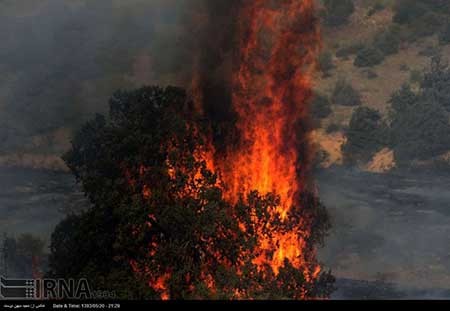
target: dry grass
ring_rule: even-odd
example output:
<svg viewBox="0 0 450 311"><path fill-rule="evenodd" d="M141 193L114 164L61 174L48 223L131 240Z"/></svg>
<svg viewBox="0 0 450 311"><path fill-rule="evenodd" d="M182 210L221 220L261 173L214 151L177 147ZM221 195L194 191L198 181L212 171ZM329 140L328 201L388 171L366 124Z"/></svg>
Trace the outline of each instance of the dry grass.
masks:
<svg viewBox="0 0 450 311"><path fill-rule="evenodd" d="M422 71L429 66L430 58L419 53L429 46L437 46L437 38L430 37L414 44L402 43L399 53L389 56L379 65L369 68L358 68L353 65L355 55L345 59L334 57L335 68L331 73L331 77L325 78L318 75L316 79L316 89L321 93L331 95L337 79L344 78L353 85L353 87L361 93L363 105L377 110L385 116L389 110L389 100L392 94L404 84L410 82L411 72L417 70ZM371 41L376 34L387 27L392 23L393 12L389 7L369 17L367 15L368 6L367 1L356 1L357 6L349 24L343 27L323 31L324 43L324 48L335 52L340 47L360 42L366 43ZM354 108L349 107L334 106L332 115L322 123L325 127L332 123L347 126ZM450 46L445 46L442 51L443 56L450 60ZM377 77L369 79L367 70L375 72Z"/></svg>

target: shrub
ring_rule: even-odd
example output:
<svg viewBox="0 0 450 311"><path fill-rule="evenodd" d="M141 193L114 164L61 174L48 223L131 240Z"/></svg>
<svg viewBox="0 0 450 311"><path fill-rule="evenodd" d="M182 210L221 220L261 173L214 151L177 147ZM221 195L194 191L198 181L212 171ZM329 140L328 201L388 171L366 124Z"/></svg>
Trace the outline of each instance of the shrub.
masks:
<svg viewBox="0 0 450 311"><path fill-rule="evenodd" d="M319 70L325 75L323 76L327 76L331 75L329 73L334 67L333 60L333 56L331 52L329 51L325 51L320 54L318 58L318 64Z"/></svg>
<svg viewBox="0 0 450 311"><path fill-rule="evenodd" d="M442 28L439 34L439 42L441 45L445 45L450 43L450 21L447 21L443 27Z"/></svg>
<svg viewBox="0 0 450 311"><path fill-rule="evenodd" d="M400 113L416 103L418 99L417 95L412 91L410 86L406 84L405 84L397 91L393 93L389 102L391 105L391 109L396 113Z"/></svg>
<svg viewBox="0 0 450 311"><path fill-rule="evenodd" d="M341 130L341 127L335 123L332 123L328 125L326 129L326 133L332 133L337 132Z"/></svg>
<svg viewBox="0 0 450 311"><path fill-rule="evenodd" d="M382 52L381 53L378 49L371 47L366 47L358 52L354 62L354 65L358 67L371 67L379 64L384 60L384 56Z"/></svg>
<svg viewBox="0 0 450 311"><path fill-rule="evenodd" d="M422 56L428 57L432 57L436 56L440 54L440 48L437 46L431 45L427 45L427 46L420 51L419 50L419 55Z"/></svg>
<svg viewBox="0 0 450 311"><path fill-rule="evenodd" d="M450 14L450 2L446 0L419 0L419 2L421 2L427 6L430 9L437 13L446 14Z"/></svg>
<svg viewBox="0 0 450 311"><path fill-rule="evenodd" d="M332 112L330 102L328 97L320 94L315 94L312 101L311 110L312 116L316 119L323 119L328 117Z"/></svg>
<svg viewBox="0 0 450 311"><path fill-rule="evenodd" d="M449 121L450 101L450 69L443 63L439 57L433 58L430 70L426 72L420 82L420 90L416 93L412 91L410 87L406 85L392 95L390 102L392 107L390 129L390 144L394 151L397 161L401 165L408 165L414 160L426 160L434 158L450 150L450 125Z"/></svg>
<svg viewBox="0 0 450 311"><path fill-rule="evenodd" d="M389 31L384 31L377 34L374 40L373 44L374 48L380 51L385 55L390 55L398 53L400 44L400 40L399 37L398 32L397 32L393 30L387 30Z"/></svg>
<svg viewBox="0 0 450 311"><path fill-rule="evenodd" d="M409 71L409 66L407 64L403 63L399 66L400 71L404 72Z"/></svg>
<svg viewBox="0 0 450 311"><path fill-rule="evenodd" d="M440 56L437 56L432 59L430 70L424 73L421 85L423 96L426 98L433 98L437 100L446 110L450 112L450 69L447 63L443 62Z"/></svg>
<svg viewBox="0 0 450 311"><path fill-rule="evenodd" d="M357 106L361 104L361 97L359 92L353 88L353 86L343 79L339 79L336 84L332 96L332 100L333 104L336 104L346 106Z"/></svg>
<svg viewBox="0 0 450 311"><path fill-rule="evenodd" d="M426 8L424 8L423 4L418 1L404 0L399 0L394 9L394 13L393 22L400 24L408 24L413 22L424 14Z"/></svg>
<svg viewBox="0 0 450 311"><path fill-rule="evenodd" d="M369 17L380 11L381 11L385 9L385 5L383 3L379 2L377 2L370 8L367 14Z"/></svg>
<svg viewBox="0 0 450 311"><path fill-rule="evenodd" d="M409 26L415 34L415 38L419 39L420 38L438 33L442 28L444 24L442 16L435 13L427 11L423 16L419 18L415 21Z"/></svg>
<svg viewBox="0 0 450 311"><path fill-rule="evenodd" d="M423 79L421 71L417 70L412 70L410 73L410 82L416 84L421 84Z"/></svg>
<svg viewBox="0 0 450 311"><path fill-rule="evenodd" d="M351 55L356 54L365 47L363 43L361 42L357 42L341 48L336 52L336 56L340 58L346 58Z"/></svg>
<svg viewBox="0 0 450 311"><path fill-rule="evenodd" d="M344 157L348 163L355 163L360 161L367 162L372 156L376 152L384 146L386 141L386 127L378 111L365 107L358 107L353 114L347 132L347 141L343 148Z"/></svg>
<svg viewBox="0 0 450 311"><path fill-rule="evenodd" d="M354 5L353 0L324 0L325 14L325 23L330 26L339 26L347 23L349 18L354 12Z"/></svg>
<svg viewBox="0 0 450 311"><path fill-rule="evenodd" d="M409 41L415 41L425 36L433 35L440 32L444 25L450 11L450 2L446 0L400 0L394 8L394 12L395 12L393 20L396 24L407 26L402 30L408 37Z"/></svg>
<svg viewBox="0 0 450 311"><path fill-rule="evenodd" d="M449 150L450 146L450 128L448 115L443 107L434 99L429 99L421 98L420 100L400 111L395 111L391 126L391 142L396 158L399 163L407 163L412 160L425 160L442 154Z"/></svg>

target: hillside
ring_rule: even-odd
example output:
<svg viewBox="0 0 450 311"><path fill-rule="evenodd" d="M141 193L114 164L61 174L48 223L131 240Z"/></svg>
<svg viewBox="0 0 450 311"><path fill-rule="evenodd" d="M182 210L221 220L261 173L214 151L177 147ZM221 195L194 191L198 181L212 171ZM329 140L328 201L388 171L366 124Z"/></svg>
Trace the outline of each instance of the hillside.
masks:
<svg viewBox="0 0 450 311"><path fill-rule="evenodd" d="M126 2L103 0L94 1L45 0L33 2L20 0L0 2L0 38L4 45L0 57L0 166L15 167L44 168L54 170L67 170L59 156L67 150L72 133L85 121L95 114L106 112L108 99L116 89L130 89L149 84L173 84L183 86L190 81L194 37L205 35L201 29L205 22L201 9L204 0L192 0L190 5L197 10L194 14L176 1L149 1L135 0ZM348 140L348 131L353 114L359 107L367 107L379 113L381 120L389 125L391 121L390 97L406 83L417 93L424 74L430 67L432 56L440 54L443 60L450 60L450 27L446 24L450 14L445 0L317 0L322 26L323 51L319 58L319 70L314 79L316 92L325 98L320 107L314 107L321 115L311 136L321 151L322 166L339 165L349 161L341 150ZM363 157L357 156L356 165L374 172L381 172L396 166L399 151L394 150L396 144L384 142L370 148ZM442 149L432 147L433 157L441 157ZM430 159L429 153L426 157L409 159L421 163ZM343 90L335 96L337 84ZM347 98L353 98L356 103L346 103Z"/></svg>
<svg viewBox="0 0 450 311"><path fill-rule="evenodd" d="M450 60L450 45L439 41L439 32L423 35L416 34L417 30L408 25L400 25L395 22L396 7L400 1L363 0L354 2L354 11L348 18L347 22L338 26L323 25L323 53L326 65L318 64L327 68L326 72L318 72L316 79L316 93L330 98L332 114L321 120L320 125L313 136L322 150L326 151L330 156L323 164L326 168L332 164L342 164L344 156L338 153L346 140L345 136L353 113L359 106L366 107L378 111L384 120L389 123L390 102L391 96L405 84L411 85L413 89L417 89L421 78L430 65L432 56L440 54L444 62ZM378 64L360 67L356 66L357 51L369 46L379 38L391 33L396 33L395 41L396 51L385 55L383 60ZM335 102L331 99L336 85L341 80L345 80L360 96L360 105L350 106L343 103ZM386 157L381 154L375 156L367 165L360 165L363 169L371 166L370 171L378 171L386 166ZM381 158L385 159L378 165L372 163ZM395 167L395 159L391 157L392 162L390 168ZM386 154L386 150L382 147L381 152ZM381 45L380 50L385 46Z"/></svg>

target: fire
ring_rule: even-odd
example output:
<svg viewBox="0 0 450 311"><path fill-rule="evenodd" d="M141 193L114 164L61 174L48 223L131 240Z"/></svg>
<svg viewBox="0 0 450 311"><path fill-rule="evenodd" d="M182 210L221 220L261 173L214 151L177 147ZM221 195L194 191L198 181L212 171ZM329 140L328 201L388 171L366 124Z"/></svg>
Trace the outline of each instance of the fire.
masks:
<svg viewBox="0 0 450 311"><path fill-rule="evenodd" d="M232 105L237 117L236 126L240 137L239 141L219 152L215 150L212 140L205 147L194 152L194 159L204 161L207 169L218 174L217 184L222 190L227 201L234 205L242 200L248 205L252 228L242 223L239 227L242 232L255 232L258 241L256 250L248 256L253 264L271 283L287 264L301 272L306 282L311 283L320 276L321 268L315 257L314 248L309 240L314 222L313 216L303 211L302 195L307 189L309 140L305 131L308 113L308 103L311 96L312 80L316 59L320 49L320 31L315 16L313 0L290 0L276 1L254 0L243 3L240 11L238 51L234 63L232 93ZM254 190L262 197L277 196L272 208L268 208L268 221L260 219L251 203L251 194ZM162 274L149 284L164 299L170 298L167 286L171 274ZM202 112L202 97L199 76L194 76L192 83L192 96L195 111ZM206 267L201 277L208 289L215 293L215 284ZM152 189L145 187L141 190L144 199L152 198ZM234 289L235 297L248 298L245 289ZM307 288L300 288L295 298L309 297ZM201 167L190 177L194 182L201 177ZM168 163L168 176L175 179L175 169ZM146 169L141 167L140 175L146 174ZM186 195L190 189L184 189L180 195ZM159 245L152 245L153 253ZM273 273L266 273L266 266Z"/></svg>
<svg viewBox="0 0 450 311"><path fill-rule="evenodd" d="M153 289L161 293L161 300L169 300L170 298L167 287L166 283L170 277L170 275L171 274L167 273L162 276L161 276L154 282L150 285L154 288Z"/></svg>
<svg viewBox="0 0 450 311"><path fill-rule="evenodd" d="M299 141L304 139L298 129L306 118L308 101L311 95L311 78L320 46L320 35L314 15L313 1L309 0L300 1L296 0L284 1L271 5L268 1L258 0L246 3L241 12L239 65L234 74L233 97L233 106L238 116L237 126L241 135L241 142L237 149L231 151L222 167L225 184L229 186L226 192L229 198L236 203L240 194L255 190L262 194L275 193L280 196L280 204L272 218L279 216L283 222L289 223L291 207L298 204L298 196L303 190L306 183L304 176L307 166L305 159L299 158ZM254 262L259 265L268 263L277 274L286 259L296 267L302 267L305 263L304 245L309 231L308 220L291 224L292 229L287 232L273 232L272 237L260 236L261 255ZM272 252L272 256L263 255Z"/></svg>

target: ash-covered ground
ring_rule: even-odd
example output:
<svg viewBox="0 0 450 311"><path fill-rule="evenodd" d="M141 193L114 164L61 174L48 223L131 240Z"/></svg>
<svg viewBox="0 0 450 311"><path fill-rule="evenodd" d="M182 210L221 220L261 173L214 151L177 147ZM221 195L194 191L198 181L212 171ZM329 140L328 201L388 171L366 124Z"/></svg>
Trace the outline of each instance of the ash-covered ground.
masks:
<svg viewBox="0 0 450 311"><path fill-rule="evenodd" d="M7 168L9 169L0 169L0 233L6 233L10 236L15 236L25 233L30 233L45 240L49 244L51 234L55 226L68 214L80 211L83 207L87 206L88 203L72 175L65 173L56 172L45 170L17 169Z"/></svg>
<svg viewBox="0 0 450 311"><path fill-rule="evenodd" d="M385 174L371 174L349 169L334 169L321 172L317 176L321 198L328 208L332 218L333 226L320 257L327 267L331 267L338 280L339 289L335 294L336 298L450 298L450 274L450 194L450 177L436 173L410 171Z"/></svg>
<svg viewBox="0 0 450 311"><path fill-rule="evenodd" d="M337 279L337 291L333 294L333 299L383 299L450 298L450 203L450 176L433 173L406 172L386 174L371 174L349 169L329 169L316 174L321 198L328 208L332 218L333 226L325 246L320 252L320 258L327 268L331 268ZM88 204L76 183L72 175L41 170L11 169L0 169L0 231L13 235L24 233L32 233L49 242L51 233L55 225L68 213L77 212Z"/></svg>

